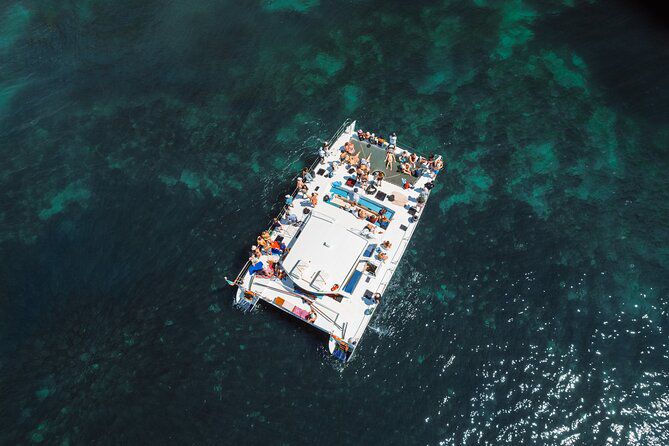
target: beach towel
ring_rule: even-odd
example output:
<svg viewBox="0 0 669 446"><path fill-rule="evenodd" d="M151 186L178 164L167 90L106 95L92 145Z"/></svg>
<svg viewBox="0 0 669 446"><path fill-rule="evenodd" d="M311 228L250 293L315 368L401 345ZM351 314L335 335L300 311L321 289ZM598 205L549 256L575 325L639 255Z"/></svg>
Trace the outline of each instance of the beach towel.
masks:
<svg viewBox="0 0 669 446"><path fill-rule="evenodd" d="M296 306L292 309L292 311L293 313L301 318L306 320L309 316L310 312Z"/></svg>

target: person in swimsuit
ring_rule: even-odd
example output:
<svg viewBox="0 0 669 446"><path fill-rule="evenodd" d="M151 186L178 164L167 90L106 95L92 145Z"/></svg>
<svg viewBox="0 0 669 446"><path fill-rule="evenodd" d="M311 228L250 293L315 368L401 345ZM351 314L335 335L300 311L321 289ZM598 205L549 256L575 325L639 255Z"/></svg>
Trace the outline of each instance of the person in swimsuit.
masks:
<svg viewBox="0 0 669 446"><path fill-rule="evenodd" d="M408 160L412 167L413 168L415 168L418 160L418 156L414 153L412 153L409 157L409 159Z"/></svg>
<svg viewBox="0 0 669 446"><path fill-rule="evenodd" d="M393 165L395 161L395 156L393 152L389 150L386 154L385 163L387 169L391 170L393 169Z"/></svg>
<svg viewBox="0 0 669 446"><path fill-rule="evenodd" d="M376 176L375 179L376 184L379 188L380 187L385 176L384 172L380 171L379 171Z"/></svg>
<svg viewBox="0 0 669 446"><path fill-rule="evenodd" d="M310 197L310 200L312 207L316 207L316 206L318 203L318 194L314 192Z"/></svg>
<svg viewBox="0 0 669 446"><path fill-rule="evenodd" d="M308 192L308 188L301 176L296 179L296 188L299 194L300 193L305 194Z"/></svg>

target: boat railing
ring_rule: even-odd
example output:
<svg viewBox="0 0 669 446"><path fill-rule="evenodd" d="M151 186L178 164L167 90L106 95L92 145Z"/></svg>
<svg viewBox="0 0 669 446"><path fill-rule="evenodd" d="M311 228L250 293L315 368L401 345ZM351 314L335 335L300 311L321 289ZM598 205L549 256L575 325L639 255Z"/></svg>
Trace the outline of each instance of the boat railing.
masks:
<svg viewBox="0 0 669 446"><path fill-rule="evenodd" d="M330 139L326 141L329 147L344 133L347 128L352 122L348 117L337 130ZM246 273L251 264L250 258L244 265L239 273L235 279L233 283L241 286L241 281L243 277ZM309 167L309 171L314 171L315 167L320 163L320 158L316 158L313 163ZM287 204L284 204L281 209L279 213L279 217L285 213L289 208ZM295 187L290 195L294 199L298 191L297 187ZM270 230L273 223L273 220L268 227L268 231Z"/></svg>

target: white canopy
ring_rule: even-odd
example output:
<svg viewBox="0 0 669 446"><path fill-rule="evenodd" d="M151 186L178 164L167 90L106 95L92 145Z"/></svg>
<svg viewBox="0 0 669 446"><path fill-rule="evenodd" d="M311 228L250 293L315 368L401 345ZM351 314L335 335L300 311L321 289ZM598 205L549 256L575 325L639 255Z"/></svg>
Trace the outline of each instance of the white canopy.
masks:
<svg viewBox="0 0 669 446"><path fill-rule="evenodd" d="M348 229L329 216L313 211L304 222L301 232L291 247L290 251L282 261L282 266L294 282L305 290L317 293L329 293L334 285L338 285L339 289L343 288L345 280L357 264L359 259L364 252L368 243L366 239Z"/></svg>

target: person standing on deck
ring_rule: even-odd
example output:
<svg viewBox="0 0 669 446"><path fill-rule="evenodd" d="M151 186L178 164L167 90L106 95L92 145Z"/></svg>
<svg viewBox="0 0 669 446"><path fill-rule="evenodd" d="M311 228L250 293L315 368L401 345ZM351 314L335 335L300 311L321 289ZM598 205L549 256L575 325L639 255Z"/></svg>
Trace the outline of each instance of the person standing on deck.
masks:
<svg viewBox="0 0 669 446"><path fill-rule="evenodd" d="M329 146L327 142L324 142L322 146L319 150L320 163L323 164L325 161L329 151Z"/></svg>
<svg viewBox="0 0 669 446"><path fill-rule="evenodd" d="M358 204L360 197L358 193L358 188L354 188L352 193L351 194L351 201L355 203L356 204Z"/></svg>

